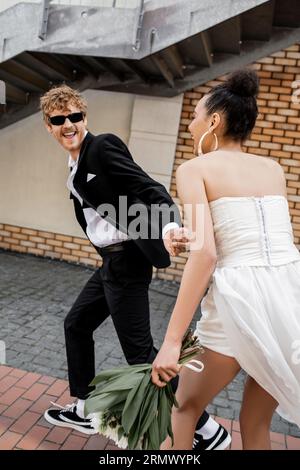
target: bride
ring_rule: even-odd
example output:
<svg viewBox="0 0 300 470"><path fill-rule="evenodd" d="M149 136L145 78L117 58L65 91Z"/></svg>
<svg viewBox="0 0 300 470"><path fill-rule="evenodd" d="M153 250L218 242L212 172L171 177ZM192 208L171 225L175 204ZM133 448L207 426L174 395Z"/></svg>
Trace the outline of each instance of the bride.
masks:
<svg viewBox="0 0 300 470"><path fill-rule="evenodd" d="M254 127L257 115L258 78L254 71L245 69L234 73L224 82L214 88L198 102L189 129L200 157L182 164L177 172L177 184L179 196L184 206L190 206L187 216L188 227L193 234L190 245L190 254L185 267L177 300L167 330L163 344L153 364L152 381L161 387L179 372L178 359L182 338L201 300L202 315L195 332L204 348L204 353L198 356L204 365L204 371L198 374L184 367L180 372L179 388L176 395L179 405L172 413L174 444L168 438L163 444L162 449L191 449L197 418L217 394L232 381L241 368L248 374L240 415L240 425L244 449L270 449L270 423L275 410L288 419L300 425L300 255L294 243L288 206L284 173L279 164L270 158L260 157L243 152L242 146ZM196 208L200 203L203 210L202 222L196 221Z"/></svg>

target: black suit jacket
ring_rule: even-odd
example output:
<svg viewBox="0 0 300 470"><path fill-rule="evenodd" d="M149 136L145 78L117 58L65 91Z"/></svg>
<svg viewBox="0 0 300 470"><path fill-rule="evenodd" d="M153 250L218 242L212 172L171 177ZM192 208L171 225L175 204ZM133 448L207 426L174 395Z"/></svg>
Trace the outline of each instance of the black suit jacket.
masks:
<svg viewBox="0 0 300 470"><path fill-rule="evenodd" d="M78 167L73 181L74 187L83 200L82 206L76 197L70 196L74 202L76 217L82 228L86 233L86 223L82 208L90 207L98 211L101 216L107 220L119 230L129 235L149 261L158 268L163 268L169 266L170 258L164 247L162 237L162 228L166 223L174 221L181 225L179 210L166 190L164 186L154 180L141 169L134 161L126 145L116 136L112 134L104 134L97 136L88 133L83 142L78 161ZM124 222L124 210L120 210L120 197L127 197L128 208L134 204L142 204L144 210L141 212L148 217L140 217L140 214L130 215L126 214L126 219ZM137 237L133 230L136 225L137 218L146 223L148 230L148 237ZM106 210L107 203L114 209L113 213ZM160 210L153 211L153 205L160 206ZM88 182L88 174L95 175ZM150 235L152 230L152 239Z"/></svg>

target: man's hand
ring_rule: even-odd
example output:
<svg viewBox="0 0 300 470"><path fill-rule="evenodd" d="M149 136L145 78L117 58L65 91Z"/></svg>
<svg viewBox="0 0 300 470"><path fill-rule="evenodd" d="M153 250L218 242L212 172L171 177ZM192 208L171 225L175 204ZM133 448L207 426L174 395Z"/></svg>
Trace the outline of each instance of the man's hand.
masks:
<svg viewBox="0 0 300 470"><path fill-rule="evenodd" d="M165 235L163 239L164 245L170 256L176 256L182 252L188 251L189 246L189 242L188 231L186 228L182 227L180 228L172 229L168 231Z"/></svg>

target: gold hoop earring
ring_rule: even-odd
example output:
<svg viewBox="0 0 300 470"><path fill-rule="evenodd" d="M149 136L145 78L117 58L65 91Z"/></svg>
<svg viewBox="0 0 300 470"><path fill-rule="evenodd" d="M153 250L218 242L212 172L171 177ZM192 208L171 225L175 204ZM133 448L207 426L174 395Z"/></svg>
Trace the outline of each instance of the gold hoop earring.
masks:
<svg viewBox="0 0 300 470"><path fill-rule="evenodd" d="M215 140L215 145L212 151L216 151L218 148L218 139L216 134L214 133L209 132L211 131L206 131L202 136L199 142L198 149L198 155L203 155L203 150L202 148L203 142L205 138L208 134L212 134L214 136Z"/></svg>

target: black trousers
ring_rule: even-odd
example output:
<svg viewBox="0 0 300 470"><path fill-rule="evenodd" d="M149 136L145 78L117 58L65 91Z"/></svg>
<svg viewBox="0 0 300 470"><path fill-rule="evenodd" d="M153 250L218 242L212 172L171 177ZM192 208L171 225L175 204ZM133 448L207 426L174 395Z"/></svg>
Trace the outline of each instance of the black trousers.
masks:
<svg viewBox="0 0 300 470"><path fill-rule="evenodd" d="M126 359L129 364L152 363L158 351L154 346L150 328L149 302L148 291L152 276L152 266L132 241L124 243L125 250L104 255L102 267L96 270L82 290L67 316L64 323L70 391L71 396L83 399L87 398L87 393L92 390L89 385L95 375L95 359L93 333L110 314ZM175 390L178 380L174 380L172 385Z"/></svg>

